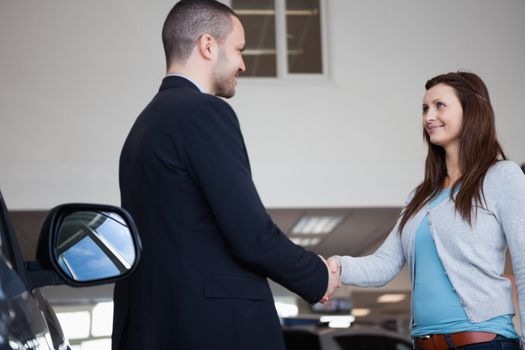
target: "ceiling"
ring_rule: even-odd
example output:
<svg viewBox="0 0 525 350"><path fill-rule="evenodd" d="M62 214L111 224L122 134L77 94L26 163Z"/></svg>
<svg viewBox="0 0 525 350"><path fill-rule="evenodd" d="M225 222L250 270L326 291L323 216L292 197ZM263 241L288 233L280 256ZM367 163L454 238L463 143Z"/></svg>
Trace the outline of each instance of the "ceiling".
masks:
<svg viewBox="0 0 525 350"><path fill-rule="evenodd" d="M323 237L320 243L311 249L317 253L327 257L334 255L349 255L356 256L361 255L384 240L386 236L392 228L401 208L330 208L316 209L312 208L310 209L269 209L268 212L274 221L287 235L292 236L291 232L293 227L302 217L323 216L338 216L344 219L336 226L332 232Z"/></svg>

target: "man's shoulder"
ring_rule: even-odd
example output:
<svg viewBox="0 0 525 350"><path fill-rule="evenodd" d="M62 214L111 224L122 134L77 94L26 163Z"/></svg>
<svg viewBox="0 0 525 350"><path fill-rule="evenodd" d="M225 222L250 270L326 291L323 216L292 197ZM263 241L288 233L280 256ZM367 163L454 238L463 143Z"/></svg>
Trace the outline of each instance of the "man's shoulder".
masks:
<svg viewBox="0 0 525 350"><path fill-rule="evenodd" d="M221 98L192 89L181 88L183 89L169 89L160 91L155 100L161 104L165 104L175 108L186 110L196 111L209 109L229 111L233 112L233 110L229 104Z"/></svg>
<svg viewBox="0 0 525 350"><path fill-rule="evenodd" d="M221 98L205 93L198 92L195 94L191 94L187 100L182 101L184 113L183 119L192 122L200 123L201 120L210 123L217 122L230 124L231 122L238 123L236 115L232 107L225 101Z"/></svg>

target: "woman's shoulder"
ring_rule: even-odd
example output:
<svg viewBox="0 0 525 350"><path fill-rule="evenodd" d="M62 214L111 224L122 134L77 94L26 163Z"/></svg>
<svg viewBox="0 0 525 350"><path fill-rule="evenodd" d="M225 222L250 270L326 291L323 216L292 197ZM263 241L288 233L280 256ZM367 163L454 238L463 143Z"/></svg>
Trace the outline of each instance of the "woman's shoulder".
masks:
<svg viewBox="0 0 525 350"><path fill-rule="evenodd" d="M406 207L412 200L415 196L418 188L420 186L416 186L418 187L413 188L409 193L406 198L404 202L403 207Z"/></svg>
<svg viewBox="0 0 525 350"><path fill-rule="evenodd" d="M517 163L507 160L500 160L490 167L485 176L485 181L494 182L506 182L514 178L518 179L523 177L525 174Z"/></svg>
<svg viewBox="0 0 525 350"><path fill-rule="evenodd" d="M506 160L501 160L492 165L486 173L483 186L485 193L489 193L494 189L498 194L502 191L513 191L514 189L521 188L525 185L525 175L522 169L515 162Z"/></svg>

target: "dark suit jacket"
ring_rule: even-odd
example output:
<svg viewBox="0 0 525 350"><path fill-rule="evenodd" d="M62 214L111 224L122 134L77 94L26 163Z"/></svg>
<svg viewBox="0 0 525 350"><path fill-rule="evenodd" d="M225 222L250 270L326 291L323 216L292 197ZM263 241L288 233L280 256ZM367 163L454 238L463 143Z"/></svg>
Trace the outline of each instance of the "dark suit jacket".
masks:
<svg viewBox="0 0 525 350"><path fill-rule="evenodd" d="M137 119L126 140L120 157L120 184L122 204L134 217L143 241L143 253L141 263L135 273L127 279L116 284L113 346L114 350L186 349L191 350L284 349L280 325L266 277L271 278L312 303L317 302L325 292L328 276L326 267L316 255L292 243L271 220L260 200L252 180L248 157L237 118L231 107L221 99L201 92L189 81L180 77L166 77L158 93Z"/></svg>

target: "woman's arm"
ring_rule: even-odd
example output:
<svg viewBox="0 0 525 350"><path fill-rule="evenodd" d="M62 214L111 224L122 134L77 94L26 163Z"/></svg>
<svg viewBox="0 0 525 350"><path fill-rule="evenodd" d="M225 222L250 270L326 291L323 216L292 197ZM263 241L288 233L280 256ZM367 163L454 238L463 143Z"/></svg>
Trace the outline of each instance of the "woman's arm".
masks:
<svg viewBox="0 0 525 350"><path fill-rule="evenodd" d="M525 331L525 228L525 175L518 165L512 162L505 162L500 166L496 175L497 187L497 193L496 214L499 220L505 236L510 254L517 287L519 303L519 312L522 332ZM522 344L524 339L522 336Z"/></svg>
<svg viewBox="0 0 525 350"><path fill-rule="evenodd" d="M341 268L341 278L343 283L363 287L379 287L384 285L394 278L399 272L404 265L405 261L401 240L401 235L398 231L399 219L398 222L385 241L374 254L362 257L342 256L334 257L339 260Z"/></svg>

